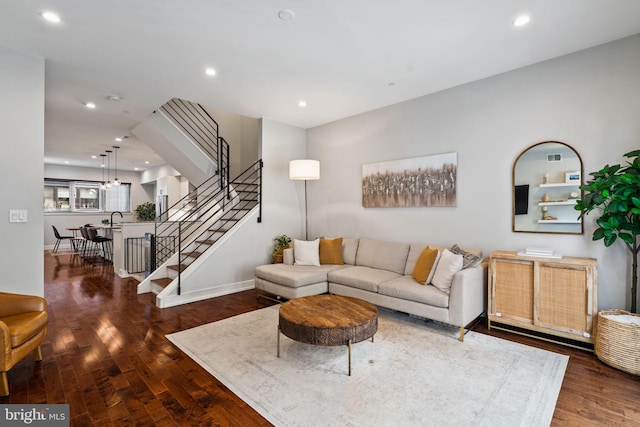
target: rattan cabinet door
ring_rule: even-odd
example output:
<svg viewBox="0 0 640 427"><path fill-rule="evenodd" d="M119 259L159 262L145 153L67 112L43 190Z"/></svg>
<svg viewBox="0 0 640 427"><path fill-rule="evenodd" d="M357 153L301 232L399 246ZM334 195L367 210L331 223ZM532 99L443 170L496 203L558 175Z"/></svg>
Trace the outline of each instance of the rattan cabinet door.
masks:
<svg viewBox="0 0 640 427"><path fill-rule="evenodd" d="M540 262L538 267L539 281L538 291L536 324L567 334L574 334L580 337L589 338L592 334L593 319L592 288L592 272L589 265L548 262Z"/></svg>
<svg viewBox="0 0 640 427"><path fill-rule="evenodd" d="M511 259L491 258L491 265L492 283L491 290L492 294L490 300L493 304L489 311L490 315L498 321L512 320L525 325L533 323L534 315L534 268L533 262Z"/></svg>

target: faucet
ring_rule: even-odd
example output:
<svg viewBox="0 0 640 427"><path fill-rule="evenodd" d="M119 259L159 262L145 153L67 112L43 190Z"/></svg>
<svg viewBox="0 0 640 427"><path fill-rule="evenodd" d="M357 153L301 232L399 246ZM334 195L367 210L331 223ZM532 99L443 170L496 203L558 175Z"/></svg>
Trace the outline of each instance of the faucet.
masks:
<svg viewBox="0 0 640 427"><path fill-rule="evenodd" d="M111 228L113 228L113 215L117 213L118 214L119 214L121 218L123 218L123 214L122 213L118 211L115 211L111 213L111 217L110 222Z"/></svg>

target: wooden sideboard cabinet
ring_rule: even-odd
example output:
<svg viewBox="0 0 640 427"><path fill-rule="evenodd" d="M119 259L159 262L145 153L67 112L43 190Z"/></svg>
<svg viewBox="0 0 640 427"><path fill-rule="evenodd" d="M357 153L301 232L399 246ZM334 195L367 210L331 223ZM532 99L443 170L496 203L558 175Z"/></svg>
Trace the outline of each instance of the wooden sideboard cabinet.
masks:
<svg viewBox="0 0 640 427"><path fill-rule="evenodd" d="M491 254L489 260L488 328L502 329L581 348L592 349L595 341L595 323L597 319L597 263L595 259L566 257L559 259L537 257L521 256L514 252L496 251Z"/></svg>

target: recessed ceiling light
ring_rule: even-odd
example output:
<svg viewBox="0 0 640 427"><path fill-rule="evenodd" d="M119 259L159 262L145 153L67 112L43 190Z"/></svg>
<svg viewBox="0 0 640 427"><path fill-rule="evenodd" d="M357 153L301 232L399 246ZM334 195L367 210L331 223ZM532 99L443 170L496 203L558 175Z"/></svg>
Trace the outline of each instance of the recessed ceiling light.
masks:
<svg viewBox="0 0 640 427"><path fill-rule="evenodd" d="M85 108L91 109L95 109L96 107L96 105L95 104L91 102L88 102L84 104L87 107Z"/></svg>
<svg viewBox="0 0 640 427"><path fill-rule="evenodd" d="M298 106L301 107L306 107L307 105L306 101L302 100L301 100L298 102Z"/></svg>
<svg viewBox="0 0 640 427"><path fill-rule="evenodd" d="M107 101L108 100L117 102L122 100L122 97L118 95L110 95L106 96Z"/></svg>
<svg viewBox="0 0 640 427"><path fill-rule="evenodd" d="M123 138L117 137L116 136L115 141L120 142L124 139L121 139Z"/></svg>
<svg viewBox="0 0 640 427"><path fill-rule="evenodd" d="M69 161L64 161L64 164L69 164Z"/></svg>
<svg viewBox="0 0 640 427"><path fill-rule="evenodd" d="M205 74L209 76L215 76L216 74L216 70L210 67L205 69Z"/></svg>
<svg viewBox="0 0 640 427"><path fill-rule="evenodd" d="M528 15L520 15L513 21L513 25L517 27L520 27L525 25L529 23L530 21L530 16Z"/></svg>
<svg viewBox="0 0 640 427"><path fill-rule="evenodd" d="M286 21L290 21L294 19L295 18L295 14L292 10L288 10L284 9L286 10L281 10L278 12L278 16L281 20Z"/></svg>
<svg viewBox="0 0 640 427"><path fill-rule="evenodd" d="M46 20L53 23L60 23L61 19L59 15L53 12L49 11L44 11L40 13L41 17Z"/></svg>
<svg viewBox="0 0 640 427"><path fill-rule="evenodd" d="M135 167L134 170L137 171L140 169L137 167Z"/></svg>
<svg viewBox="0 0 640 427"><path fill-rule="evenodd" d="M150 162L149 161L145 161L145 164L149 164Z"/></svg>
<svg viewBox="0 0 640 427"><path fill-rule="evenodd" d="M96 155L92 155L91 157L92 159L96 159L98 157Z"/></svg>

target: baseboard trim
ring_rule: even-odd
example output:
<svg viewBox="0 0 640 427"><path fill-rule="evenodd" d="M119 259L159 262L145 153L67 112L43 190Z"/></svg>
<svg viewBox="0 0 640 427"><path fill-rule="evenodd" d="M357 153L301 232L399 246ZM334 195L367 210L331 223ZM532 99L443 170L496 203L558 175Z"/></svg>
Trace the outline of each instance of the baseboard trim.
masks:
<svg viewBox="0 0 640 427"><path fill-rule="evenodd" d="M160 308L166 308L204 300L243 291L248 290L255 289L254 282L253 280L248 280L244 281L220 285L214 287L181 294L182 295L172 294L160 298L160 296L156 297L156 306Z"/></svg>

